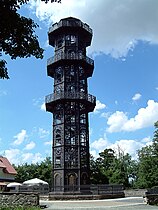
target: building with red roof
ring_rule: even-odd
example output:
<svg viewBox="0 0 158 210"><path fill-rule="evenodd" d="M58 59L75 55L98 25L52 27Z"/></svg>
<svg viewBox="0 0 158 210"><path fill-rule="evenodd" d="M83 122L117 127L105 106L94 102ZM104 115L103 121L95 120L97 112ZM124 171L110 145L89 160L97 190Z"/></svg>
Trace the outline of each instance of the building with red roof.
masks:
<svg viewBox="0 0 158 210"><path fill-rule="evenodd" d="M14 181L15 180L15 176L17 173L16 171L9 161L6 157L0 156L0 191L1 191L5 188L7 184Z"/></svg>

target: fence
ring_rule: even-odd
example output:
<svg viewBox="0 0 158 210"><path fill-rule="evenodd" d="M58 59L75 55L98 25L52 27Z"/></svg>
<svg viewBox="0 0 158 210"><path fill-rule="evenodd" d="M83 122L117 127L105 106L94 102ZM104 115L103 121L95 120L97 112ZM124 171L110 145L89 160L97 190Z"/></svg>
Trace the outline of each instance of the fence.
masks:
<svg viewBox="0 0 158 210"><path fill-rule="evenodd" d="M73 194L73 193L75 194L77 192L82 192L84 194L101 195L106 195L106 194L110 195L124 193L124 189L123 185L113 184L107 184L103 185L80 185L82 186L72 185L71 186L65 185L64 187L62 186L55 186L53 189L52 187L52 191L57 192L69 192Z"/></svg>

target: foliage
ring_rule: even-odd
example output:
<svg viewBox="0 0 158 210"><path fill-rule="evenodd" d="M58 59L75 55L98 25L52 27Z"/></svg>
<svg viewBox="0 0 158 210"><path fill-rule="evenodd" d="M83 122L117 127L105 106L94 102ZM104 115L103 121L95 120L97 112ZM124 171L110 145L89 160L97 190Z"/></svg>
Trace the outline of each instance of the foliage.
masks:
<svg viewBox="0 0 158 210"><path fill-rule="evenodd" d="M117 152L110 149L107 149L100 153L98 158L95 161L93 157L90 162L91 168L91 182L95 184L100 183L100 184L111 183L123 184L125 187L142 188L150 188L154 186L158 186L158 121L154 124L155 128L154 135L153 139L152 144L144 147L137 151L138 156L138 160L132 160L131 156L128 154L124 154L124 153L118 146L118 150Z"/></svg>
<svg viewBox="0 0 158 210"><path fill-rule="evenodd" d="M137 186L135 187L144 188L150 188L154 186L158 186L158 122L156 122L155 125L155 130L152 145L151 145L144 147L138 151L139 160L138 171L138 177L135 184Z"/></svg>
<svg viewBox="0 0 158 210"><path fill-rule="evenodd" d="M103 152L99 153L99 156L96 160L91 154L90 159L90 179L92 184L122 184L126 187L141 188L150 188L154 186L158 186L158 121L155 124L155 130L152 145L146 146L142 148L138 151L138 160L133 160L129 154L124 154L120 147L115 151L111 149L105 149ZM50 158L46 158L44 161L39 164L31 164L29 165L26 163L20 166L14 166L18 173L16 177L16 181L20 182L24 182L25 180L37 177L44 180L48 182L51 187L52 167L51 160Z"/></svg>
<svg viewBox="0 0 158 210"><path fill-rule="evenodd" d="M2 53L9 55L11 59L15 59L18 57L22 58L26 58L32 56L36 57L37 58L43 58L43 52L44 50L40 47L37 35L35 34L35 30L38 26L31 18L27 18L19 14L18 11L23 4L27 4L30 0L1 0L0 3L0 58L2 55ZM9 78L6 65L6 61L2 59L0 59L0 78L6 79L10 79ZM51 0L51 2L55 2L59 3L62 1L58 0ZM46 3L50 0L40 0Z"/></svg>
<svg viewBox="0 0 158 210"><path fill-rule="evenodd" d="M33 164L28 164L26 163L22 165L14 166L17 172L17 174L15 178L15 181L22 183L23 182L30 179L37 178L41 179L49 183L49 186L51 186L52 182L51 183L52 164L51 159L50 157L46 157L45 160L40 163Z"/></svg>
<svg viewBox="0 0 158 210"><path fill-rule="evenodd" d="M106 175L102 173L102 167L100 161L102 159L98 158L95 160L93 156L91 154L90 159L90 180L92 184L100 184L105 183L103 184L108 184L108 179Z"/></svg>
<svg viewBox="0 0 158 210"><path fill-rule="evenodd" d="M126 187L128 187L130 186L129 179L130 178L134 176L135 172L134 172L136 164L135 161L131 160L131 156L128 154L124 155L124 153L119 150L119 152L115 152L114 150L110 149L105 149L103 152L99 153L99 156L95 161L93 157L92 156L90 161L91 171L91 183L94 184L109 184L107 183L116 184L122 184Z"/></svg>

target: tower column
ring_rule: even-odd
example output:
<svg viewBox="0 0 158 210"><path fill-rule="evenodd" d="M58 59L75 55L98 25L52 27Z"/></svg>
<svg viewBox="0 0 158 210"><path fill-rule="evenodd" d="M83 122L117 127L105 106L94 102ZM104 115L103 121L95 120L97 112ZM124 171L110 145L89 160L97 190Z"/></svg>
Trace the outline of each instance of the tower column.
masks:
<svg viewBox="0 0 158 210"><path fill-rule="evenodd" d="M46 110L53 114L53 137L52 152L53 168L52 172L53 184L53 191L56 193L62 193L81 192L83 187L90 184L90 178L89 174L90 170L89 159L89 136L88 113L94 110L96 103L96 98L92 95L88 94L88 86L87 79L92 76L94 67L94 61L86 56L86 48L91 44L92 34L92 29L86 24L75 18L70 17L68 18L62 19L57 23L53 24L49 31L49 44L55 47L54 57L47 60L47 70L48 76L54 78L54 92L46 97Z"/></svg>

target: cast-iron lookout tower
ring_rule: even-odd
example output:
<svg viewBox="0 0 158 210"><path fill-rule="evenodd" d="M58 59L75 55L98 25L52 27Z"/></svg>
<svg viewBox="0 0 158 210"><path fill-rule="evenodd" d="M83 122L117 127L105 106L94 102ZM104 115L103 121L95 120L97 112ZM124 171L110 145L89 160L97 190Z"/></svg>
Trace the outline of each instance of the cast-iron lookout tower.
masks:
<svg viewBox="0 0 158 210"><path fill-rule="evenodd" d="M94 61L86 56L86 47L90 46L92 37L92 29L86 24L75 18L70 17L68 18L62 19L57 23L53 24L49 31L49 44L55 47L55 56L47 60L47 70L48 76L54 78L54 93L46 96L46 110L53 113L53 144L52 148L53 158L53 192L66 193L71 192L72 190L80 193L85 186L90 184L89 171L89 137L88 114L94 110L96 103L96 98L88 93L88 89L87 78L92 76L94 67Z"/></svg>

